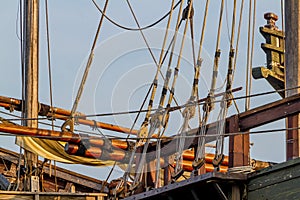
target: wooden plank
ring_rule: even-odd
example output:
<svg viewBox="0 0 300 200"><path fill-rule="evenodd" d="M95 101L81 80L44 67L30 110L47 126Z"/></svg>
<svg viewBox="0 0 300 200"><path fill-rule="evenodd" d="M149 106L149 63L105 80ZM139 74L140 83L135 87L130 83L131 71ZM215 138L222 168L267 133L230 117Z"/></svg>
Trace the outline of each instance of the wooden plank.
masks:
<svg viewBox="0 0 300 200"><path fill-rule="evenodd" d="M245 166L249 163L244 163L244 157L248 157L249 155L249 148L247 151L245 147L244 149L244 144L247 142L249 145L249 141L245 141L245 135L231 135L229 138L229 167ZM235 133L239 132L238 117L236 114L235 116L230 118L229 125L229 132L231 133Z"/></svg>
<svg viewBox="0 0 300 200"><path fill-rule="evenodd" d="M268 171L262 174L252 178L251 179L248 185L248 190L251 191L252 191L267 187L280 183L287 182L291 180L296 179L299 181L300 181L300 162L299 164L294 166L288 167L283 167L282 169L274 170L273 171L271 167L270 169L271 171L268 172Z"/></svg>
<svg viewBox="0 0 300 200"><path fill-rule="evenodd" d="M248 194L248 200L268 200L266 199L275 200L280 200L287 199L285 200L296 199L300 199L300 190L299 192L300 184L300 179L298 178L299 179L294 179L284 182L272 185L253 191L249 191Z"/></svg>
<svg viewBox="0 0 300 200"><path fill-rule="evenodd" d="M241 131L247 131L247 130L261 126L265 124L297 114L300 112L300 95L298 94L269 104L256 108L240 114L239 117L239 126Z"/></svg>

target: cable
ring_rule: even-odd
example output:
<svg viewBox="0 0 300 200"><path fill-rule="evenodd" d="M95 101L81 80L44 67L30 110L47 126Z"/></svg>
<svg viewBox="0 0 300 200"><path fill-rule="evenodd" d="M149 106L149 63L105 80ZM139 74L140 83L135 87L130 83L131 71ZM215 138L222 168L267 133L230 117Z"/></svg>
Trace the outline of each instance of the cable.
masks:
<svg viewBox="0 0 300 200"><path fill-rule="evenodd" d="M263 96L281 92L298 89L300 88L300 86L296 86L298 87L295 87L284 89L277 90L264 92L260 93L252 94L248 96L243 95L245 96L234 97L222 100L215 100L211 102L215 103L220 103L225 101L226 100L242 100L246 98L250 98ZM132 114L139 113L139 112L143 113L144 112L148 112L148 110L134 110L132 111L124 111L111 113L91 114L90 114L84 116L88 118L91 117L100 117L117 115ZM172 112L191 105L184 104L180 106L169 107L170 112ZM206 100L206 98L203 99L201 99L197 102L194 102L194 104L199 105L205 105L206 103L207 102L202 102ZM50 118L25 118L22 120L45 120ZM23 119L6 119L12 121L18 121ZM216 97L224 94L222 93L218 94L214 96ZM74 116L74 118L82 118L79 116ZM156 111L159 109L153 109L150 111ZM6 112L0 111L0 113L4 113Z"/></svg>
<svg viewBox="0 0 300 200"><path fill-rule="evenodd" d="M177 6L181 3L182 0L179 0L176 4L171 10L158 20L155 22L151 24L144 27L134 28L127 27L123 26L118 23L114 21L110 18L101 10L99 6L96 2L95 0L92 0L93 3L99 12L110 22L116 26L122 29L132 31L138 31L147 29L152 27L158 24L166 18L172 11L173 10L175 10Z"/></svg>

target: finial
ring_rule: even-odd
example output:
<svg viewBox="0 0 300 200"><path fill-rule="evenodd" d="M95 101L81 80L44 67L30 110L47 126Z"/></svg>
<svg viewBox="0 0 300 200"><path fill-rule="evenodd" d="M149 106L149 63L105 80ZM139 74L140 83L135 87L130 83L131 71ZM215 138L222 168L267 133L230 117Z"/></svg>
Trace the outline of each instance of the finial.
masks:
<svg viewBox="0 0 300 200"><path fill-rule="evenodd" d="M264 14L264 18L267 20L267 24L264 26L267 28L278 30L278 28L275 23L276 23L277 19L278 21L278 16L276 14L269 12Z"/></svg>

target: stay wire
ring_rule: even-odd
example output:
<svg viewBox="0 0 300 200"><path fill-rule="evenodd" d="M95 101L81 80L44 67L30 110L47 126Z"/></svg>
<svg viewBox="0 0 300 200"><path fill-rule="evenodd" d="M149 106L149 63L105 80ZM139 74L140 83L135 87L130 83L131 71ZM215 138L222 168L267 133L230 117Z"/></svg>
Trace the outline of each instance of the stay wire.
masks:
<svg viewBox="0 0 300 200"><path fill-rule="evenodd" d="M148 49L157 68L156 74L153 82L151 86L148 91L146 98L145 98L140 110L142 109L150 92L151 92L151 96L148 107L148 110L152 109L153 100L156 92L158 75L159 73L163 76L161 71L161 67L164 59L163 56L164 49L166 44L168 32L170 26L170 22L172 17L172 12L173 10L171 9L169 18L165 35L161 52L159 63L158 64L151 49L142 30L141 31L140 26L136 16L131 5L129 1L127 0L127 3L136 23L140 30L139 30ZM129 163L128 168L129 170L132 164L136 149L137 145L136 143L133 150ZM143 123L141 129L143 126L147 126L148 121L150 116L150 112L149 110L146 114L145 119ZM128 170L124 174L123 177L123 181L127 183ZM139 116L140 112L139 112L132 127L133 128ZM121 183L117 185L116 189L121 186L122 183L120 182ZM174 1L172 1L172 6L174 5ZM127 187L127 184L125 184L125 187ZM129 136L128 134L127 139Z"/></svg>
<svg viewBox="0 0 300 200"><path fill-rule="evenodd" d="M262 96L278 93L287 91L292 90L299 89L300 87L300 86L296 86L298 87L295 87L284 89L277 90L264 92L260 93L252 94L247 96L243 95L243 96L234 97L223 100L214 100L213 103L219 103L230 100L243 100L247 98L259 97ZM111 113L91 114L86 115L84 116L88 118L91 117L99 117L108 116L117 115L134 114L140 112L146 112L149 110L140 110L142 111L136 110L132 110L134 111L124 111ZM46 118L42 117L44 118L37 118L11 119L6 119L11 121L30 120L47 120L50 118ZM172 112L183 108L188 106L190 105L184 104L183 105L171 107L169 108L170 112ZM202 102L206 100L206 98L203 99L201 99L197 102L194 102L194 104L199 105L205 105L206 103L207 102ZM80 116L76 116L73 118L81 118ZM155 111L158 109L153 109L150 111ZM222 94L223 93L219 94L222 95Z"/></svg>
<svg viewBox="0 0 300 200"><path fill-rule="evenodd" d="M50 42L50 38L49 23L49 15L48 0L45 0L45 7L46 13L45 11L46 19L46 31L47 43L47 47L48 65L48 72L49 84L50 102L51 110L51 114L53 117L53 96L52 77L51 60ZM53 131L54 129L54 120L55 119L51 118L52 128Z"/></svg>
<svg viewBox="0 0 300 200"><path fill-rule="evenodd" d="M22 89L21 93L22 97L22 101L24 101L25 97L25 88L24 86L25 80L24 76L25 78L24 72L25 74L24 62L23 39L23 5L22 0L20 0L19 3L18 7L19 11L19 22L20 38L17 34L17 36L20 40L20 49L21 67L21 79L22 83L21 88ZM15 188L15 191L17 191L20 185L20 178L21 168L22 152L22 148L20 145L19 150L19 154L17 170L17 184ZM21 108L22 114L22 119L24 116L24 107L23 103ZM22 125L25 125L24 121L22 121Z"/></svg>
<svg viewBox="0 0 300 200"><path fill-rule="evenodd" d="M251 73L251 52L250 54L251 48L251 33L252 15L252 6L253 0L249 0L249 8L248 15L249 13L248 20L248 29L247 50L247 61L246 78L246 96L249 96L250 94L249 87L250 89L250 83L249 83L251 78L249 78ZM251 99L247 98L245 100L245 111L249 110L250 106L250 100Z"/></svg>
<svg viewBox="0 0 300 200"><path fill-rule="evenodd" d="M201 34L199 45L198 55L196 63L197 67L199 67L199 76L200 78L202 63L203 62L202 55L203 42L204 40L206 27L207 21L208 12L210 0L206 0L206 4L205 9L203 20ZM201 116L200 105L198 105L198 117L199 125L201 125ZM199 101L199 89L198 87L197 96L197 101Z"/></svg>
<svg viewBox="0 0 300 200"><path fill-rule="evenodd" d="M210 90L206 101L204 106L204 110L202 119L201 124L201 128L199 132L196 134L201 135L205 135L206 133L206 128L210 113L214 107L214 103L216 84L218 72L219 62L221 52L219 48L220 48L220 43L222 24L223 16L224 4L224 0L221 1L221 2L219 14L219 21L217 37L216 45L214 62L213 67L213 71ZM193 164L195 168L194 170L197 171L196 166L199 167L203 164L202 160L204 160L205 148L204 143L205 145L205 137L204 137L200 139L199 138L196 148L196 152Z"/></svg>
<svg viewBox="0 0 300 200"><path fill-rule="evenodd" d="M158 24L166 18L172 11L173 10L175 10L177 6L181 3L182 0L178 1L175 6L162 17L158 20L151 24L144 27L134 28L126 27L114 21L103 12L95 0L92 0L93 3L97 9L101 14L105 16L106 19L114 25L122 29L130 31L136 31L145 30L153 27Z"/></svg>
<svg viewBox="0 0 300 200"><path fill-rule="evenodd" d="M90 52L89 56L84 73L79 87L77 93L71 112L71 117L73 117L76 111L82 94L84 87L85 83L87 79L92 62L94 54L94 51L98 38L103 22L104 18L104 16L103 14L100 19L98 27L94 39ZM110 0L106 0L105 3L103 11L104 15L105 13L108 6L108 1Z"/></svg>
<svg viewBox="0 0 300 200"><path fill-rule="evenodd" d="M234 68L233 79L234 79L236 68L239 49L239 45L241 29L242 25L243 15L244 4L244 0L241 0L240 10L239 21L237 37L236 44L236 48L235 48L236 50L234 62ZM235 100L233 100L235 107L238 113L240 113L238 106Z"/></svg>

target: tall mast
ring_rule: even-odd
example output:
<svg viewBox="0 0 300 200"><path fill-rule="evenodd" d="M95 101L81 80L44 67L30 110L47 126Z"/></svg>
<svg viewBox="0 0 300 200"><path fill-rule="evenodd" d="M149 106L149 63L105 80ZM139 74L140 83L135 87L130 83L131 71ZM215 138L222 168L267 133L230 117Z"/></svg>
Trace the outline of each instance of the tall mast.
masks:
<svg viewBox="0 0 300 200"><path fill-rule="evenodd" d="M286 84L286 88L292 88L300 86L300 27L299 23L300 17L300 0L285 0L285 33L286 37L285 39L286 43L285 54L285 70L286 78L285 82ZM300 115L296 115L288 118L287 121L287 128L295 128L294 130L288 130L286 134L286 146L287 160L296 158L300 156L300 132L297 128L300 127ZM299 88L294 90L290 90L286 92L286 97L288 97L299 93Z"/></svg>
<svg viewBox="0 0 300 200"><path fill-rule="evenodd" d="M39 56L39 0L24 0L24 35L23 42L24 40L24 57L25 79L25 84L24 82L25 90L25 96L24 117L27 119L37 118L39 106L38 105L38 80L39 72L38 74ZM25 157L27 161L28 176L26 182L26 189L32 191L37 190L32 187L34 185L30 184L33 180L31 176L36 174L32 173L37 166L38 156L31 152L25 150ZM38 120L25 120L25 125L34 128L38 128Z"/></svg>

